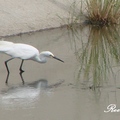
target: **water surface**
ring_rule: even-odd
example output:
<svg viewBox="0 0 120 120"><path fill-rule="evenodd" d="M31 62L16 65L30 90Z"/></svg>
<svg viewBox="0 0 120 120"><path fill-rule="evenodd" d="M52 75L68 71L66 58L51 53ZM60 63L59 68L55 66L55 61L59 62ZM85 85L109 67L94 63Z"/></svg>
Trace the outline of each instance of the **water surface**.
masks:
<svg viewBox="0 0 120 120"><path fill-rule="evenodd" d="M115 80L112 74L110 74L109 79L103 82L104 83L94 90L92 87L93 83L87 79L83 79L83 77L79 77L79 68L80 64L78 52L82 45L81 45L79 40L73 39L73 33L64 28L65 29L56 29L48 31L38 32L30 34L26 34L19 36L15 36L6 38L4 39L8 41L26 43L34 46L41 51L48 50L54 53L58 57L65 61L65 63L62 63L56 60L49 59L46 64L40 64L33 61L25 61L23 67L25 71L22 75L25 82L24 86L21 81L21 77L19 74L19 67L22 60L16 59L13 60L8 63L10 71L10 74L8 79L8 83L6 86L5 81L7 76L7 72L4 63L5 59L6 61L10 57L4 54L0 54L0 86L0 119L7 120L11 119L12 120L62 120L116 120L120 118L120 113L104 113L104 111L109 104L116 104L117 108L120 108L120 96L119 67L114 70L118 72ZM85 42L88 40L85 40L89 37L88 33L89 29L85 27L84 29L79 31L82 35Z"/></svg>

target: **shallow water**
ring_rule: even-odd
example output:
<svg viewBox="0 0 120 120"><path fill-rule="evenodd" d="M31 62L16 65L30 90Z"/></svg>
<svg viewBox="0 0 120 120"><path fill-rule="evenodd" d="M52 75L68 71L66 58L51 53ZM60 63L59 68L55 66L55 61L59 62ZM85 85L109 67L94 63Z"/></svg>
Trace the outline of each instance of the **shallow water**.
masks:
<svg viewBox="0 0 120 120"><path fill-rule="evenodd" d="M26 43L32 45L36 47L41 51L48 50L54 53L58 57L65 61L65 63L62 63L56 60L49 59L46 64L40 64L33 61L25 61L23 67L25 71L20 77L19 72L19 66L22 60L16 59L13 60L8 63L10 71L10 74L8 80L8 84L4 84L7 76L7 72L4 63L5 59L6 61L10 57L4 54L0 54L0 85L0 119L7 120L11 119L12 120L16 120L14 119L21 120L114 120L118 120L120 117L120 112L114 112L105 113L104 110L107 110L107 106L111 104L116 104L118 110L120 107L120 88L119 75L116 76L116 80L114 80L112 74L109 78L107 85L102 86L94 90L89 87L89 82L77 77L79 67L79 63L76 57L76 47L78 44L72 41L67 29L54 29L54 30L39 32L6 38L4 40L15 42L19 42ZM22 84L21 77L23 77L25 84ZM86 27L83 32L87 33L88 29ZM86 39L87 35L83 38Z"/></svg>

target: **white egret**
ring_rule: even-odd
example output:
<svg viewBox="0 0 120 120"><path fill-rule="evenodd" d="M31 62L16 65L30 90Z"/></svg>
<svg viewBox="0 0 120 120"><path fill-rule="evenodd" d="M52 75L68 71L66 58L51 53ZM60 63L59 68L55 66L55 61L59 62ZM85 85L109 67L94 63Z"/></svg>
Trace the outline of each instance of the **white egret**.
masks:
<svg viewBox="0 0 120 120"><path fill-rule="evenodd" d="M15 43L7 41L2 41L4 40L0 41L0 52L3 53L7 54L7 55L11 56L11 58L5 61L5 65L8 73L9 73L9 69L7 63L11 60L15 58L23 59L22 60L19 70L20 70L20 73L25 72L22 69L23 64L24 60L31 60L41 63L45 63L47 62L47 58L53 58L62 62L64 62L64 61L54 56L53 53L52 53L49 51L44 51L40 53L37 48L34 47L30 45L21 43Z"/></svg>

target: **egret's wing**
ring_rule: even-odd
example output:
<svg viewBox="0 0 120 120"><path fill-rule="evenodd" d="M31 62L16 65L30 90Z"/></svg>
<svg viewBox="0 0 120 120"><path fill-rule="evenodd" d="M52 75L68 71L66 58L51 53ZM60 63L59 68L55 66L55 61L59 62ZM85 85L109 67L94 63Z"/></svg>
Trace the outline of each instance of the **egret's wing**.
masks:
<svg viewBox="0 0 120 120"><path fill-rule="evenodd" d="M10 51L6 53L10 55L13 57L17 57L23 59L30 59L35 56L38 55L39 55L39 51L34 47L30 45L24 44L14 44L12 48L14 48Z"/></svg>
<svg viewBox="0 0 120 120"><path fill-rule="evenodd" d="M6 41L0 41L0 52L7 54L15 58L27 59L31 59L36 56L39 55L39 51L34 47L30 45L18 43L14 43Z"/></svg>

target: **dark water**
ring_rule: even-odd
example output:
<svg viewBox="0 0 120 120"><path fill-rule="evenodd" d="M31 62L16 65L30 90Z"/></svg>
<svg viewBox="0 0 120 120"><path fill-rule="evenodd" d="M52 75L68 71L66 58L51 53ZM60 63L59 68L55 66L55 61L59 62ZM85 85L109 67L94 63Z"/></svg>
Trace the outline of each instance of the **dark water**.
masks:
<svg viewBox="0 0 120 120"><path fill-rule="evenodd" d="M41 51L48 50L52 52L61 59L65 61L65 63L50 59L46 64L40 64L33 61L25 61L23 68L25 71L22 75L25 82L23 86L19 72L19 66L22 60L16 59L13 60L8 63L10 71L10 74L8 79L8 83L6 86L5 81L7 76L7 72L4 63L5 60L9 59L9 56L2 54L0 54L0 102L0 119L6 120L10 119L24 120L114 120L118 120L120 117L120 112L111 112L105 113L104 110L107 110L107 106L111 104L115 104L119 110L120 106L120 92L119 71L119 67L114 67L112 70L115 74L108 72L106 77L106 67L102 67L104 75L100 72L93 74L97 70L98 66L93 66L96 60L96 65L99 64L102 66L106 64L104 62L102 65L97 61L102 61L99 57L99 60L96 58L96 54L101 50L94 52L97 48L95 43L94 38L100 34L99 30L97 34L94 30L92 32L87 26L76 32L72 32L65 29L57 29L48 31L38 32L30 34L6 38L4 39L8 41L26 43L32 45L36 47ZM91 66L89 70L85 65L89 63L85 62L85 58L91 61ZM87 43L89 49L85 50L88 52L84 52L84 47ZM88 43L94 43L94 46L95 47L90 47ZM89 59L89 56L92 54L94 59ZM112 60L114 65L114 66L119 65ZM90 49L90 48L95 48L96 49ZM88 38L90 42L88 42ZM81 56L83 56L81 60ZM93 53L89 52L92 51ZM114 56L113 55L110 59ZM118 38L118 36L115 37Z"/></svg>

